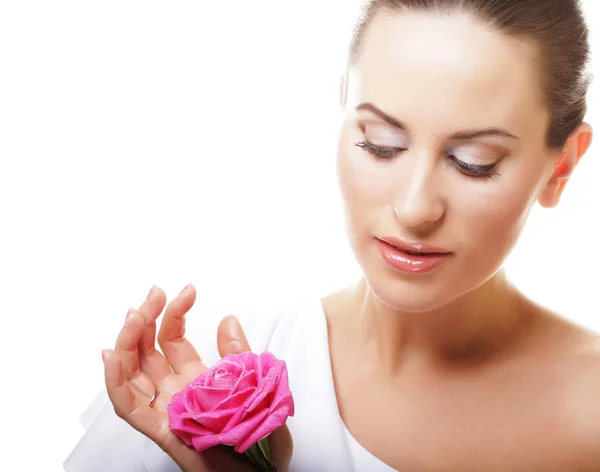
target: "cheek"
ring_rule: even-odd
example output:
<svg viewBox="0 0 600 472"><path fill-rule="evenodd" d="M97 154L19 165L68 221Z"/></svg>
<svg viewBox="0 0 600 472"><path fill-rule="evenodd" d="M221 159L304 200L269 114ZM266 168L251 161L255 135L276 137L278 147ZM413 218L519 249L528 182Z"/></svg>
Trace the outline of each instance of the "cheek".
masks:
<svg viewBox="0 0 600 472"><path fill-rule="evenodd" d="M362 199L360 198L362 187L365 183L359 177L358 163L353 155L353 143L347 131L341 134L340 140L338 145L337 162L337 175L341 195L346 211L351 211L356 205L361 203Z"/></svg>
<svg viewBox="0 0 600 472"><path fill-rule="evenodd" d="M386 197L382 188L385 184L386 177L374 162L369 162L369 156L361 156L362 151L351 144L341 146L338 153L337 168L340 191L344 209L346 232L355 251L360 251L362 243L360 241L370 229L380 227L382 222L387 224L393 216L393 212L387 213L385 208L389 208L389 198Z"/></svg>
<svg viewBox="0 0 600 472"><path fill-rule="evenodd" d="M353 144L360 139L354 139L346 133L339 142L337 160L337 174L341 197L344 208L346 234L355 253L360 253L363 245L362 236L366 228L372 228L377 226L377 221L385 218L378 209L383 198L377 196L379 192L377 182L381 187L381 179L385 177L377 169L374 162L369 162L369 156L359 155L363 152Z"/></svg>
<svg viewBox="0 0 600 472"><path fill-rule="evenodd" d="M387 189L393 180L392 172L382 164L376 162L374 158L354 145L359 139L346 133L342 138L338 146L337 165L338 181L342 198L347 211L357 211L361 208L368 208L373 209L374 205L385 203L385 197L389 197Z"/></svg>
<svg viewBox="0 0 600 472"><path fill-rule="evenodd" d="M491 181L485 192L464 194L453 201L451 208L455 208L456 216L456 224L461 226L456 231L466 239L465 243L474 250L468 252L475 255L484 253L495 254L501 258L505 257L515 245L528 217L530 211L535 201L535 192L532 192L532 183L514 182L499 182L495 189Z"/></svg>

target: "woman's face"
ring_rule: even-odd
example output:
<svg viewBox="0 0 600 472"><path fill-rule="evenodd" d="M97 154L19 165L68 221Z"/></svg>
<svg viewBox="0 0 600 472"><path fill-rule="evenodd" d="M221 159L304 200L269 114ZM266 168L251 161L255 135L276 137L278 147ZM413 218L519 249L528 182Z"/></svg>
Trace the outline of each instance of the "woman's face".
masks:
<svg viewBox="0 0 600 472"><path fill-rule="evenodd" d="M494 276L514 246L532 207L554 170L554 159L544 144L549 115L543 104L536 52L532 45L487 28L466 15L444 18L431 14L379 14L368 29L357 65L350 73L338 154L338 176L346 213L347 229L351 245L371 290L386 304L402 311L421 312L438 308L477 288ZM451 254L441 257L400 255L377 239L391 238L438 247ZM400 260L400 269L385 261L382 251L391 259Z"/></svg>

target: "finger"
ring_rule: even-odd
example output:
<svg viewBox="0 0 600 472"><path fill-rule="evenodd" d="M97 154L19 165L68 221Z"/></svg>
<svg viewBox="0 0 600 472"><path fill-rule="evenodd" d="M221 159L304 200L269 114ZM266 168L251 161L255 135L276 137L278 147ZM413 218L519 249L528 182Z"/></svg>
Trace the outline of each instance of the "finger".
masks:
<svg viewBox="0 0 600 472"><path fill-rule="evenodd" d="M144 323L140 313L133 309L130 309L127 314L124 326L118 336L115 345L115 350L122 361L124 374L125 379L132 379L140 369L138 343L144 329Z"/></svg>
<svg viewBox="0 0 600 472"><path fill-rule="evenodd" d="M257 467L246 454L232 454L230 448L219 444L218 446L207 449L202 452L202 457L205 463L205 469L212 472L228 472L232 471L239 472L257 472ZM191 468L187 469L183 468L181 470L202 470ZM287 472L287 471L277 469L277 472Z"/></svg>
<svg viewBox="0 0 600 472"><path fill-rule="evenodd" d="M225 357L228 354L235 354L251 350L250 346L239 321L235 316L229 315L220 322L217 333L217 341L219 353L221 357Z"/></svg>
<svg viewBox="0 0 600 472"><path fill-rule="evenodd" d="M166 294L159 288L154 286L151 290L147 298L141 305L139 310L144 321L144 329L139 344L140 364L140 368L155 384L160 386L163 382L165 378L172 374L172 372L168 362L165 358L156 348L156 320L164 308L166 301Z"/></svg>
<svg viewBox="0 0 600 472"><path fill-rule="evenodd" d="M251 350L248 340L238 319L235 316L231 315L224 318L219 325L217 335L219 354L223 357L229 354L234 354ZM270 453L270 460L275 469L283 472L288 470L293 451L293 444L292 437L287 425L283 425L268 436L268 441Z"/></svg>
<svg viewBox="0 0 600 472"><path fill-rule="evenodd" d="M136 408L137 404L135 396L128 383L126 383L126 379L121 358L115 351L105 350L102 353L105 371L105 382L108 395L118 416L124 419L128 417Z"/></svg>
<svg viewBox="0 0 600 472"><path fill-rule="evenodd" d="M135 394L130 383L125 378L122 362L117 352L108 350L102 352L105 369L105 382L109 398L113 405L116 414L121 418L143 434L156 442L161 432L166 430L165 417L145 403L146 397L142 399Z"/></svg>
<svg viewBox="0 0 600 472"><path fill-rule="evenodd" d="M139 310L143 317L146 327L140 343L141 355L146 355L150 354L155 350L156 334L156 320L162 312L166 304L166 295L159 287L153 286L145 301L140 306Z"/></svg>
<svg viewBox="0 0 600 472"><path fill-rule="evenodd" d="M163 318L158 335L158 342L166 358L174 372L178 374L189 374L195 377L205 368L198 353L191 343L185 337L185 316L189 311L193 305L196 299L196 289L190 284L174 299L168 305Z"/></svg>

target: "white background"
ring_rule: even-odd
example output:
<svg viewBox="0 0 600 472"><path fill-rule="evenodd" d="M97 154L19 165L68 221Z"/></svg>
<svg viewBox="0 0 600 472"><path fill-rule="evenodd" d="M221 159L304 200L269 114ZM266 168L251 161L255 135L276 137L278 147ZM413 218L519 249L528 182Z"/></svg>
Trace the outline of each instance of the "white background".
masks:
<svg viewBox="0 0 600 472"><path fill-rule="evenodd" d="M0 3L0 289L2 313L2 428L0 470L61 470L61 464L82 433L77 417L104 385L100 349L111 347L128 308L140 304L153 284L161 285L171 298L190 281L198 288L199 300L190 317L190 331L203 314L251 306L276 306L296 296L321 296L354 280L359 271L347 246L335 176L335 151L339 122L338 85L357 2L348 0L167 2L145 1L11 1ZM575 174L557 210L535 210L520 243L507 264L510 275L527 294L584 325L600 331L598 302L600 145L597 139ZM596 0L585 1L596 58L600 55L600 6ZM600 127L600 86L592 87L588 120ZM599 58L592 69L600 76Z"/></svg>

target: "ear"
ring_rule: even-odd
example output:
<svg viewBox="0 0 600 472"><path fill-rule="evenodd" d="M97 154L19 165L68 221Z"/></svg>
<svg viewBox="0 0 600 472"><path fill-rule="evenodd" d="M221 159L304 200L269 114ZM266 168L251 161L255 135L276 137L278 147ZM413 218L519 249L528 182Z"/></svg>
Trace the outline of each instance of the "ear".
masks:
<svg viewBox="0 0 600 472"><path fill-rule="evenodd" d="M568 181L580 160L589 148L592 141L592 129L590 125L586 123L582 123L570 135L565 145L556 159L553 171L539 195L538 201L541 206L547 208L552 208L557 205Z"/></svg>

